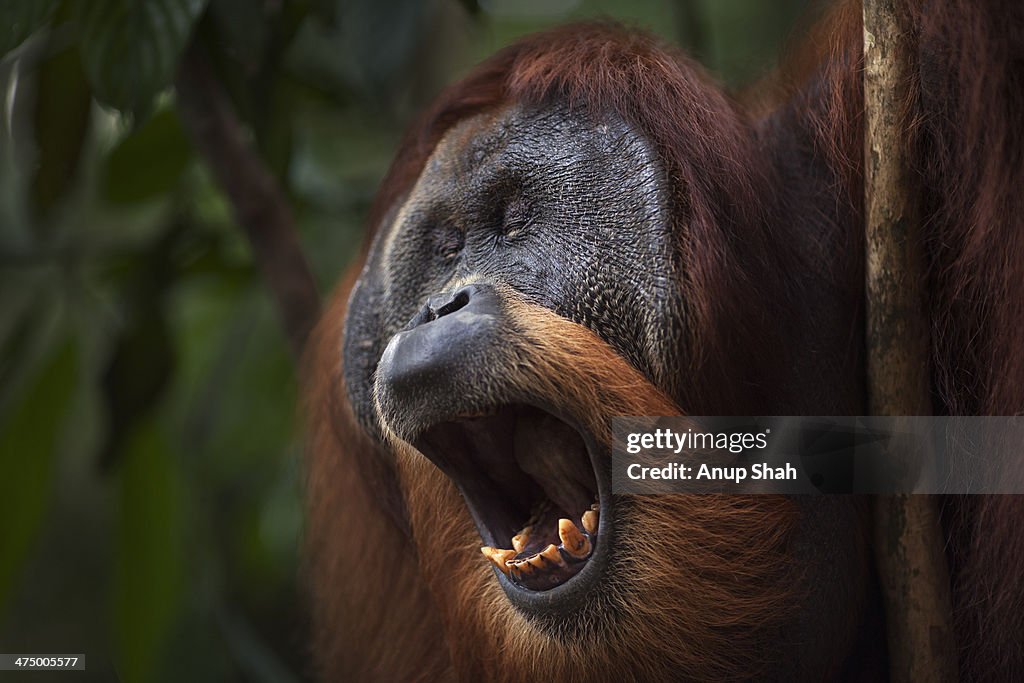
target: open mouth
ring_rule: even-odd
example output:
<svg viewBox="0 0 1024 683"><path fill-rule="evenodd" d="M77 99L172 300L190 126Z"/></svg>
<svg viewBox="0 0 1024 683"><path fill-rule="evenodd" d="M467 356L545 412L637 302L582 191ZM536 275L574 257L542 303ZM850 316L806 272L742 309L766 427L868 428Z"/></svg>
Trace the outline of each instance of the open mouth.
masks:
<svg viewBox="0 0 1024 683"><path fill-rule="evenodd" d="M533 592L549 591L567 584L592 564L601 543L601 487L590 445L577 429L549 412L527 405L510 405L483 416L464 417L438 423L424 431L413 445L450 477L462 493L483 541L482 552L514 587Z"/></svg>

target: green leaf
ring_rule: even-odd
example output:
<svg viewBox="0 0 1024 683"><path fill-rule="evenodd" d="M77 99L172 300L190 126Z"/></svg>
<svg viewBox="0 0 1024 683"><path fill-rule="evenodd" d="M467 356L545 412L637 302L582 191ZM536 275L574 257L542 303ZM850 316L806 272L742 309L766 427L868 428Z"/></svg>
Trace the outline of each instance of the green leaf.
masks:
<svg viewBox="0 0 1024 683"><path fill-rule="evenodd" d="M60 0L3 0L0 4L0 57L5 55L26 40L29 36L49 22Z"/></svg>
<svg viewBox="0 0 1024 683"><path fill-rule="evenodd" d="M38 73L37 90L33 121L33 126L38 156L32 179L31 192L31 205L36 218L46 219L49 211L64 195L73 184L89 125L92 100L77 48L71 47L58 52L43 63Z"/></svg>
<svg viewBox="0 0 1024 683"><path fill-rule="evenodd" d="M98 100L122 111L143 118L149 113L154 97L172 83L178 63L194 27L206 4L206 0L92 0L81 4L82 49L86 69Z"/></svg>
<svg viewBox="0 0 1024 683"><path fill-rule="evenodd" d="M104 198L112 203L123 204L142 202L173 191L192 157L190 144L173 109L165 109L157 113L142 126L124 139L110 154L104 172L102 185Z"/></svg>
<svg viewBox="0 0 1024 683"><path fill-rule="evenodd" d="M184 487L180 465L169 448L166 436L152 420L141 426L128 446L120 474L120 510L117 545L118 551L115 591L115 626L118 645L118 667L122 680L128 682L154 680L179 614L184 577Z"/></svg>
<svg viewBox="0 0 1024 683"><path fill-rule="evenodd" d="M52 485L52 474L61 427L72 401L77 378L77 361L74 343L68 342L51 356L20 402L6 419L0 434L0 515L3 520L3 531L0 535L0 607L4 604L18 582L19 571L30 552L47 512Z"/></svg>

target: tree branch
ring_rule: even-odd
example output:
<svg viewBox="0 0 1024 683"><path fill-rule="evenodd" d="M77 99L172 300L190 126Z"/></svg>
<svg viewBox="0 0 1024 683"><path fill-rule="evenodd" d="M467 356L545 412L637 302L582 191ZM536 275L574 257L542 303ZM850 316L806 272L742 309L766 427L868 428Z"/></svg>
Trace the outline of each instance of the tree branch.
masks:
<svg viewBox="0 0 1024 683"><path fill-rule="evenodd" d="M293 354L298 360L319 314L319 298L314 279L303 253L288 202L278 183L246 138L245 132L198 42L194 40L184 55L176 81L177 105L185 129L230 202L236 219L252 244L254 259L275 300Z"/></svg>

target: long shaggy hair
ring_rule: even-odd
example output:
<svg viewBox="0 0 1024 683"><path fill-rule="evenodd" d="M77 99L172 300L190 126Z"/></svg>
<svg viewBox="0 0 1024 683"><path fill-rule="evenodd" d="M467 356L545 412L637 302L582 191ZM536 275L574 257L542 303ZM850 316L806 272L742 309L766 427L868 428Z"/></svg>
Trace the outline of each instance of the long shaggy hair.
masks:
<svg viewBox="0 0 1024 683"><path fill-rule="evenodd" d="M488 679L627 680L641 671L654 680L669 670L691 679L746 678L773 671L772 642L808 599L791 543L802 518L794 502L778 497L652 497L616 500L617 550L610 581L583 636L539 628L513 609L476 551L480 539L452 483L400 441L391 448L372 441L356 424L342 384L340 341L348 293L363 262L361 258L341 284L311 343L306 372L310 430L308 558L314 596L317 655L327 677L404 680ZM806 291L794 284L792 271L815 266L795 256L794 242L825 238L786 224L774 197L784 181L762 156L773 138L772 118L785 112L797 123L800 147L809 149L832 193L807 211L826 214L841 246L828 275L852 315L850 336L860 329L863 168L860 3L844 2L816 29L788 67L744 107L727 97L692 62L648 37L605 24L570 26L526 39L494 56L440 97L408 133L370 211L371 234L409 191L440 139L456 121L515 102L542 106L556 98L584 111L612 111L642 131L657 152L672 183L671 201L687 269L681 287L689 315L687 409L699 414L768 414L791 359L778 357ZM937 410L953 414L1021 414L1024 410L1024 8L1018 2L926 2L917 17L921 81L903 110L905 126L924 192L932 338L931 372ZM1007 496L945 502L962 672L976 680L1024 679L1024 500ZM519 315L535 336L518 380L545 387L601 434L615 414L675 414L675 404L585 329L524 305ZM864 538L852 539L850 595L858 596L871 584ZM829 635L837 652L851 649L860 615L836 615L844 623ZM853 342L837 364L860 365L859 344ZM821 671L838 676L842 661L831 661ZM754 307L757 301L781 301L778 307Z"/></svg>

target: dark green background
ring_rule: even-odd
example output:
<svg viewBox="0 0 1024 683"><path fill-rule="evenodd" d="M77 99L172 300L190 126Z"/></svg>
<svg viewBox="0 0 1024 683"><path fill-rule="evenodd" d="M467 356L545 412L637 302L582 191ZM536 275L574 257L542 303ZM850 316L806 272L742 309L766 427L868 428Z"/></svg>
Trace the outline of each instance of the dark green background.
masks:
<svg viewBox="0 0 1024 683"><path fill-rule="evenodd" d="M357 249L367 207L408 119L446 84L516 36L571 19L608 16L645 28L692 50L722 81L737 87L771 70L808 4L807 0L581 0L387 0L5 0L0 6L0 306L0 652L87 653L87 674L35 674L29 680L290 681L310 677L301 574L301 440L293 365L278 319L225 199L187 141L175 111L171 82L185 42L193 35L204 43L255 144L291 199L304 247L322 291L327 292Z"/></svg>

